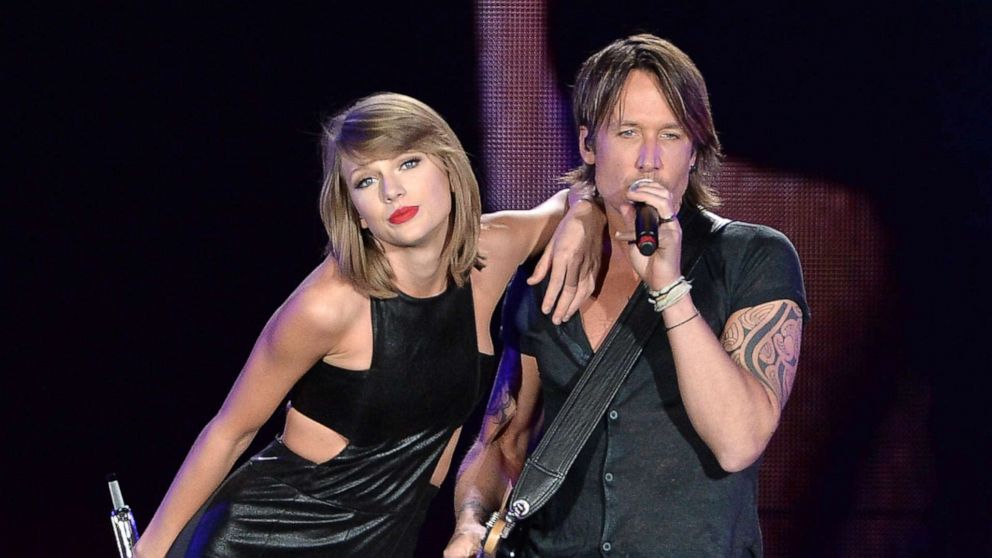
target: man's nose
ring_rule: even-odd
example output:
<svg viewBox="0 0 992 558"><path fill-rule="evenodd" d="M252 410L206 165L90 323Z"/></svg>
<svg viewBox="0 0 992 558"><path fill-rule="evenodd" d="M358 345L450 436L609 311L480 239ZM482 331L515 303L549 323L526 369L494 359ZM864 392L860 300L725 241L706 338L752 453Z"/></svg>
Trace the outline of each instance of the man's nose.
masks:
<svg viewBox="0 0 992 558"><path fill-rule="evenodd" d="M654 170L660 168L661 164L661 148L659 142L652 139L648 139L643 142L639 151L637 166L640 171L644 172Z"/></svg>

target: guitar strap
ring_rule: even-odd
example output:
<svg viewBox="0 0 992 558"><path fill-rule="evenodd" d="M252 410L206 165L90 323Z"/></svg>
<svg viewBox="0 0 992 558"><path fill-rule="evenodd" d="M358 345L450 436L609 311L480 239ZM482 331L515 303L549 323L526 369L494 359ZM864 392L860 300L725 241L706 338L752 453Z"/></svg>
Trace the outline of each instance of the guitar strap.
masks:
<svg viewBox="0 0 992 558"><path fill-rule="evenodd" d="M560 487L567 473L639 357L645 343L661 320L649 302L643 282L638 287L589 363L555 419L545 432L538 446L527 459L508 499L505 513L495 512L489 521L483 549L486 554L494 554L499 543L508 537L516 523L531 516L547 502ZM684 233L700 241L683 246L686 263L692 261L684 275L690 278L710 239L731 222L705 211L694 209L682 218Z"/></svg>

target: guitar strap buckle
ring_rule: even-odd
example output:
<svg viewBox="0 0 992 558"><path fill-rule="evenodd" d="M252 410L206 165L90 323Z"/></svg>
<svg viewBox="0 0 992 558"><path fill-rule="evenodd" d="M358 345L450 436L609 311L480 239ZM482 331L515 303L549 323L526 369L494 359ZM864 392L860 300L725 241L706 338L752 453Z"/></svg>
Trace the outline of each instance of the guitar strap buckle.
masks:
<svg viewBox="0 0 992 558"><path fill-rule="evenodd" d="M528 501L522 498L514 501L509 507L507 515L508 521L514 522L518 519L526 516L530 510L530 505Z"/></svg>

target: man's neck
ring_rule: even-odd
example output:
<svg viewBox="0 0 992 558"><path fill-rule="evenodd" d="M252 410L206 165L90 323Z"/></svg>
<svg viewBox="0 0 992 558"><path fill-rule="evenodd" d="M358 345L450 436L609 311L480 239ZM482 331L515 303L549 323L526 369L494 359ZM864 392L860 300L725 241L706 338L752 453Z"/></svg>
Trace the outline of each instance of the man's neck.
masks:
<svg viewBox="0 0 992 558"><path fill-rule="evenodd" d="M606 247L609 252L605 262L605 272L601 275L602 279L596 290L600 292L607 290L612 292L621 291L627 294L632 291L640 279L630 262L628 255L629 245L627 241L616 240L612 235Z"/></svg>

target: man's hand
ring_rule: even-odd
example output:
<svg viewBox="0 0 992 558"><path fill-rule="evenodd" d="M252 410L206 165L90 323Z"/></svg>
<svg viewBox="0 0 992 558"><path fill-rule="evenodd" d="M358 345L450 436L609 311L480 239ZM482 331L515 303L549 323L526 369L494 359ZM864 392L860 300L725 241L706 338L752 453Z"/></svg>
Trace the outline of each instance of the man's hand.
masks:
<svg viewBox="0 0 992 558"><path fill-rule="evenodd" d="M606 222L605 212L596 204L589 201L583 201L572 206L559 224L551 240L548 244L527 283L533 285L543 280L550 269L549 285L542 303L542 310L546 315L554 309L552 320L557 325L571 318L594 290L603 252L603 233Z"/></svg>
<svg viewBox="0 0 992 558"><path fill-rule="evenodd" d="M681 275L681 249L682 233L681 226L677 219L658 224L658 248L649 258L641 254L634 243L634 218L635 211L633 205L623 205L620 210L626 224L626 231L617 231L615 239L629 241L628 256L634 269L649 289L657 290L668 286ZM673 199L672 193L662 185L652 181L639 184L637 188L627 191L627 199L632 202L642 202L655 208L660 218L664 220L677 215L680 205L680 200Z"/></svg>
<svg viewBox="0 0 992 558"><path fill-rule="evenodd" d="M474 558L480 553L482 545L482 540L486 532L486 526L476 523L458 525L451 539L445 549L443 554L444 558Z"/></svg>

